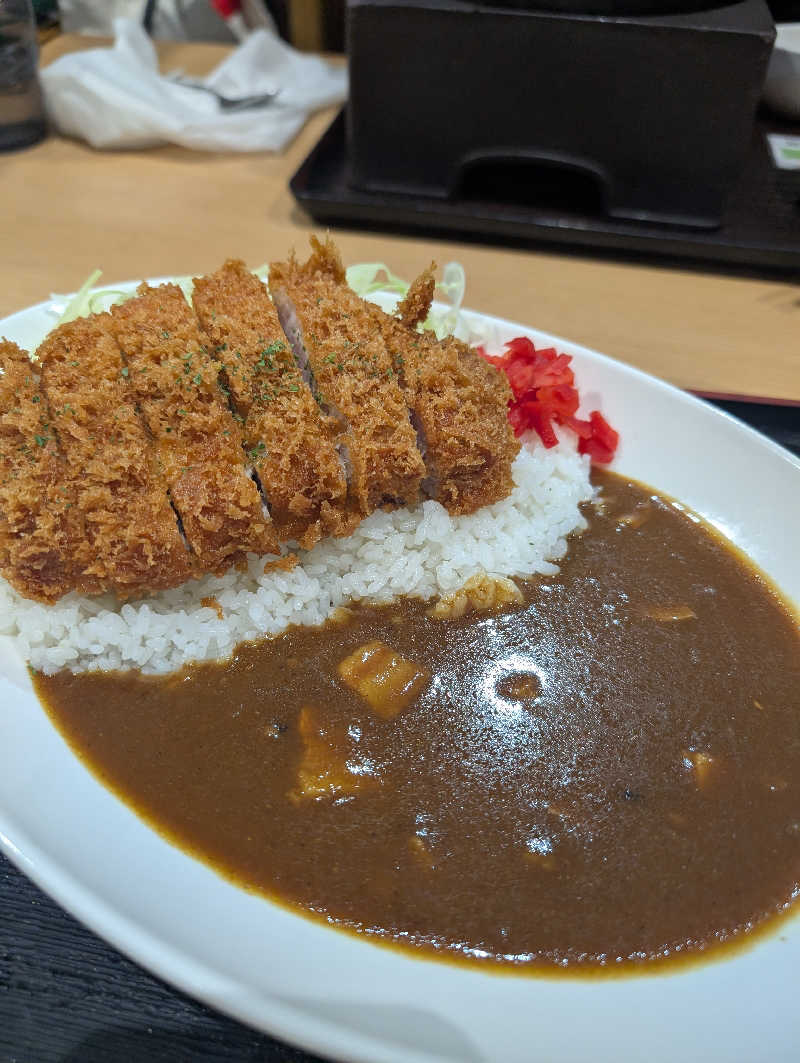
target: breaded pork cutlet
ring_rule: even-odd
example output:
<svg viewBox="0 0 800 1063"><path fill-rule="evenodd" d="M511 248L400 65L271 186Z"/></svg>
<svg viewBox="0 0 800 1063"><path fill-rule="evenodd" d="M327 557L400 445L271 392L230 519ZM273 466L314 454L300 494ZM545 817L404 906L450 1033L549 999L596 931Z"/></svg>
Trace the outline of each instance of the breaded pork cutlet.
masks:
<svg viewBox="0 0 800 1063"><path fill-rule="evenodd" d="M264 284L238 260L229 260L217 272L194 280L193 307L211 343L211 351L221 364L233 407L243 420L242 433L245 449L256 470L279 538L296 540L308 549L325 534L344 535L352 532L360 515L347 507L347 482L343 466L335 448L336 424L324 416L298 368L279 322L277 313Z"/></svg>
<svg viewBox="0 0 800 1063"><path fill-rule="evenodd" d="M425 469L407 407L380 331L361 311L362 303L346 285L340 260L335 278L317 268L316 253L301 267L295 259L270 265L269 283L282 325L300 366L310 380L322 408L340 421L339 451L349 466L348 474L350 494L363 516L380 507L407 505L417 501Z"/></svg>
<svg viewBox="0 0 800 1063"><path fill-rule="evenodd" d="M111 314L113 332L123 356L125 380L131 399L136 402L155 443L172 502L181 519L184 534L202 570L221 574L231 566L245 561L247 553L278 553L277 538L256 486L246 470L240 429L230 410L218 379L219 366L207 355L198 323L180 288L170 283L153 289L143 283L136 298L114 307Z"/></svg>
<svg viewBox="0 0 800 1063"><path fill-rule="evenodd" d="M52 603L79 584L82 566L78 555L84 543L83 523L75 501L74 484L61 457L35 366L31 362L27 353L11 342L0 340L0 569L8 581L27 598ZM88 579L82 590L96 589Z"/></svg>
<svg viewBox="0 0 800 1063"><path fill-rule="evenodd" d="M50 333L37 352L40 361L42 387L51 420L75 490L75 501L83 520L88 561L82 574L97 581L100 589L112 589L124 597L178 585L193 574L193 566L168 499L164 481L158 469L154 448L137 414L126 381L119 350L109 329L110 317L104 313L63 324Z"/></svg>
<svg viewBox="0 0 800 1063"><path fill-rule="evenodd" d="M422 491L440 501L453 514L466 514L505 498L513 488L511 468L520 446L508 421L508 404L512 397L505 375L461 341L451 336L438 341L432 332L416 332L424 300L419 298L419 290L432 290L431 278L423 273L398 308L396 318L376 308L375 318L379 320L417 430L419 444L425 456L427 474Z"/></svg>
<svg viewBox="0 0 800 1063"><path fill-rule="evenodd" d="M416 326L426 318L434 292L433 272L429 269L416 280L394 316L355 296L347 286L338 250L329 238L324 243L312 237L313 254L304 268L306 273L337 287L349 306L356 302L362 332L379 331L391 358L391 364L409 409L426 467L422 493L441 502L453 514L466 514L506 497L512 489L511 465L520 447L508 422L507 409L511 394L505 376L462 342L450 337L438 341L433 333L417 331Z"/></svg>

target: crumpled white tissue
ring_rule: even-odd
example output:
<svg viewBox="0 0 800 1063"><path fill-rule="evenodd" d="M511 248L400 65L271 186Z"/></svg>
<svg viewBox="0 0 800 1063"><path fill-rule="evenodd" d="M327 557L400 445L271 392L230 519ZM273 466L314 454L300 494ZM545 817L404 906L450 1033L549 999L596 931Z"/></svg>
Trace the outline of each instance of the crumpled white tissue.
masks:
<svg viewBox="0 0 800 1063"><path fill-rule="evenodd" d="M347 72L318 57L297 52L272 33L258 28L201 83L227 96L237 97L278 90L276 98L264 107L232 113L221 112L216 99L208 93L178 84L159 73L154 45L137 21L116 19L114 46L71 53L58 59L40 72L48 115L59 132L85 140L95 148L144 148L166 143L207 151L243 151L282 150L295 136L312 111L343 101L347 93Z"/></svg>

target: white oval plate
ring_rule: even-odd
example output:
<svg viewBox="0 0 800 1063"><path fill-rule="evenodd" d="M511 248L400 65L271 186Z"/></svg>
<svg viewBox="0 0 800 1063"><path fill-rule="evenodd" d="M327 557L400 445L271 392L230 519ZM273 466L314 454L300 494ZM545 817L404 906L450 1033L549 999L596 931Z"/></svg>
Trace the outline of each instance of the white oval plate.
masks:
<svg viewBox="0 0 800 1063"><path fill-rule="evenodd" d="M648 1063L796 1063L800 1038L797 973L800 968L800 919L796 916L749 949L727 958L667 974L604 980L501 976L415 958L328 928L243 891L162 839L98 782L74 756L42 710L18 661L7 653L0 660L0 845L24 872L89 927L150 970L203 1001L250 1024L323 1055L366 1063L614 1063L647 1059ZM623 439L614 468L675 496L706 518L753 558L793 602L800 601L800 553L795 546L800 519L800 462L784 450L719 411L662 382L575 344L501 320L467 313L473 325L491 329L499 342L522 334L571 354L586 408L600 408ZM0 334L32 346L54 322L44 303L0 321Z"/></svg>

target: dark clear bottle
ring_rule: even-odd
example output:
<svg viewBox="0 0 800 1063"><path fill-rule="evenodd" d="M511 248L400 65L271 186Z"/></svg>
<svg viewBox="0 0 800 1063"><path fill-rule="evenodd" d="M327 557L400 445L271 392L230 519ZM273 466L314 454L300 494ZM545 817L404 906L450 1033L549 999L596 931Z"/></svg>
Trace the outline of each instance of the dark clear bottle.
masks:
<svg viewBox="0 0 800 1063"><path fill-rule="evenodd" d="M46 132L43 101L37 73L38 47L35 23L30 0L0 0L0 151L24 147L42 139Z"/></svg>

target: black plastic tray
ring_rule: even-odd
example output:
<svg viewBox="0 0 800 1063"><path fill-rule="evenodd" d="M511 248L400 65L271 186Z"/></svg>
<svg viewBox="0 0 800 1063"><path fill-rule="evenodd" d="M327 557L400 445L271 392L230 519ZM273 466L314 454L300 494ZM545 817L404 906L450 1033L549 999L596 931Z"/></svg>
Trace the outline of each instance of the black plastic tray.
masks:
<svg viewBox="0 0 800 1063"><path fill-rule="evenodd" d="M474 199L444 200L397 193L371 193L350 186L343 112L339 114L290 181L290 189L297 200L317 222L386 229L419 230L435 233L477 237L500 243L523 241L615 252L763 268L800 269L800 171L781 171L774 168L765 136L768 131L797 131L762 117L755 125L749 159L719 229L707 230L645 222L610 219L601 214L544 205L496 202Z"/></svg>

